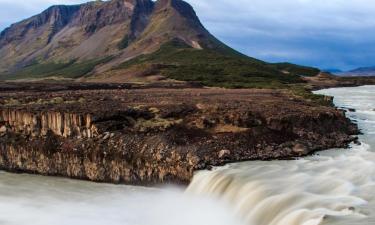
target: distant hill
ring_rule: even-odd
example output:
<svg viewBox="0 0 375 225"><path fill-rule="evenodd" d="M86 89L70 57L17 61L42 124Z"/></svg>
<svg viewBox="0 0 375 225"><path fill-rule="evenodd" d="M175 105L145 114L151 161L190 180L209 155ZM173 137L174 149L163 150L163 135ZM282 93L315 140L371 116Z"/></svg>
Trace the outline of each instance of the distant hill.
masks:
<svg viewBox="0 0 375 225"><path fill-rule="evenodd" d="M323 72L335 74L342 73L343 71L339 69L331 68L329 69L324 69L322 70Z"/></svg>
<svg viewBox="0 0 375 225"><path fill-rule="evenodd" d="M0 79L23 79L56 77L105 82L151 81L155 79L169 79L200 82L206 85L232 87L242 86L246 87L271 86L302 82L300 76L313 76L319 73L318 69L300 66L288 63L272 64L246 56L232 49L210 34L202 24L191 6L182 0L159 0L155 2L150 0L114 0L110 1L98 1L72 6L59 5L51 7L39 14L10 26L0 33Z"/></svg>
<svg viewBox="0 0 375 225"><path fill-rule="evenodd" d="M339 75L344 76L375 76L375 66L373 67L363 67L349 71L340 73Z"/></svg>

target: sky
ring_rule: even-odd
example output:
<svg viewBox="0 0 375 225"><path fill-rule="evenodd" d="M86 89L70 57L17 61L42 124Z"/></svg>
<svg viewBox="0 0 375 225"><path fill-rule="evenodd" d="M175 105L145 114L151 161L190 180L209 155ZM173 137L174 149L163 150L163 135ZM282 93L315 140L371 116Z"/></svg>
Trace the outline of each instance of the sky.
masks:
<svg viewBox="0 0 375 225"><path fill-rule="evenodd" d="M234 0L187 0L195 9L202 22L211 33L230 46L250 56L271 62L287 62L318 67L322 69L335 69L348 70L365 66L375 66L375 0ZM39 13L48 7L55 4L73 4L87 2L82 0L0 0L0 30L18 21Z"/></svg>

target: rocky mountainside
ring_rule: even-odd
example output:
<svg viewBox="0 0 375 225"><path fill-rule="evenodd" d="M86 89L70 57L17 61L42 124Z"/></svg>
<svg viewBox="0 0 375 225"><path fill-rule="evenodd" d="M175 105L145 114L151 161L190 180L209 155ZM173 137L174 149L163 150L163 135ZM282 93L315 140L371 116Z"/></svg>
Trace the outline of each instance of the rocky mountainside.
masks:
<svg viewBox="0 0 375 225"><path fill-rule="evenodd" d="M254 83L265 84L279 84L300 82L299 75L316 75L319 71L313 68L303 67L290 64L270 64L243 55L226 46L207 31L200 21L192 7L187 3L181 0L159 0L155 2L150 0L112 0L89 2L81 5L65 6L52 6L40 14L15 24L4 30L0 35L0 74L2 79L36 78L57 77L107 82L121 82L160 79L170 79L190 81L198 81L208 85L231 86ZM206 60L203 65L201 59Z"/></svg>

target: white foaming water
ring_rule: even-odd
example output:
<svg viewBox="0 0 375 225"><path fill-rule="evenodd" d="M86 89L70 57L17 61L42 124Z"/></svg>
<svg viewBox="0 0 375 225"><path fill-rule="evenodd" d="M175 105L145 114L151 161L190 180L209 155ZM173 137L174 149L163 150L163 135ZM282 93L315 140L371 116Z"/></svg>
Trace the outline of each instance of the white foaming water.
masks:
<svg viewBox="0 0 375 225"><path fill-rule="evenodd" d="M198 172L187 192L207 196L214 196L225 201L234 208L236 214L248 225L283 225L354 224L369 225L375 224L375 151L375 144L374 140L375 130L375 86L371 86L351 88L339 88L320 91L317 93L335 96L335 104L339 106L357 109L357 111L347 114L358 122L360 127L365 134L359 138L363 144L355 146L348 150L339 149L322 152L318 155L295 161L249 162L233 164L213 171Z"/></svg>
<svg viewBox="0 0 375 225"><path fill-rule="evenodd" d="M173 188L155 189L117 185L100 184L64 179L25 175L17 175L5 173L0 173L0 225L121 225L191 225L195 224L207 225L211 224L220 225L241 225L233 215L229 213L230 209L209 198L186 196L181 189Z"/></svg>
<svg viewBox="0 0 375 225"><path fill-rule="evenodd" d="M22 225L26 224L37 225L95 225L100 224L121 225L315 225L319 224L340 225L375 225L375 151L375 139L375 87L362 87L323 90L318 93L335 96L335 103L339 106L354 108L358 110L348 115L358 122L365 135L360 137L363 144L348 150L339 149L322 152L318 155L295 161L249 162L233 164L211 171L198 172L193 181L186 191L178 188L170 188L156 189L100 184L64 179L25 175L17 175L0 172L0 225Z"/></svg>

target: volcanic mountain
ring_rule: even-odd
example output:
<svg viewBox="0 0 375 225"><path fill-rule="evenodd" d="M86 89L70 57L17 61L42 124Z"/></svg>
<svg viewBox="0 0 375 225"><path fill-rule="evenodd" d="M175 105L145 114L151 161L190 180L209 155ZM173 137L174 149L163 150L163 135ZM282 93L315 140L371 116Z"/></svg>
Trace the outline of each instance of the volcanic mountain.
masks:
<svg viewBox="0 0 375 225"><path fill-rule="evenodd" d="M299 66L287 63L271 64L246 56L232 49L221 42L207 31L200 21L192 7L187 3L181 0L159 0L155 2L150 0L113 0L89 2L84 4L68 6L61 5L53 6L44 11L40 14L12 25L0 33L0 78L5 79L22 79L55 77L94 81L113 82L123 82L168 79L188 81L197 81L207 85L236 87L241 86L247 87L301 82L300 76L310 76L319 73L317 69Z"/></svg>

